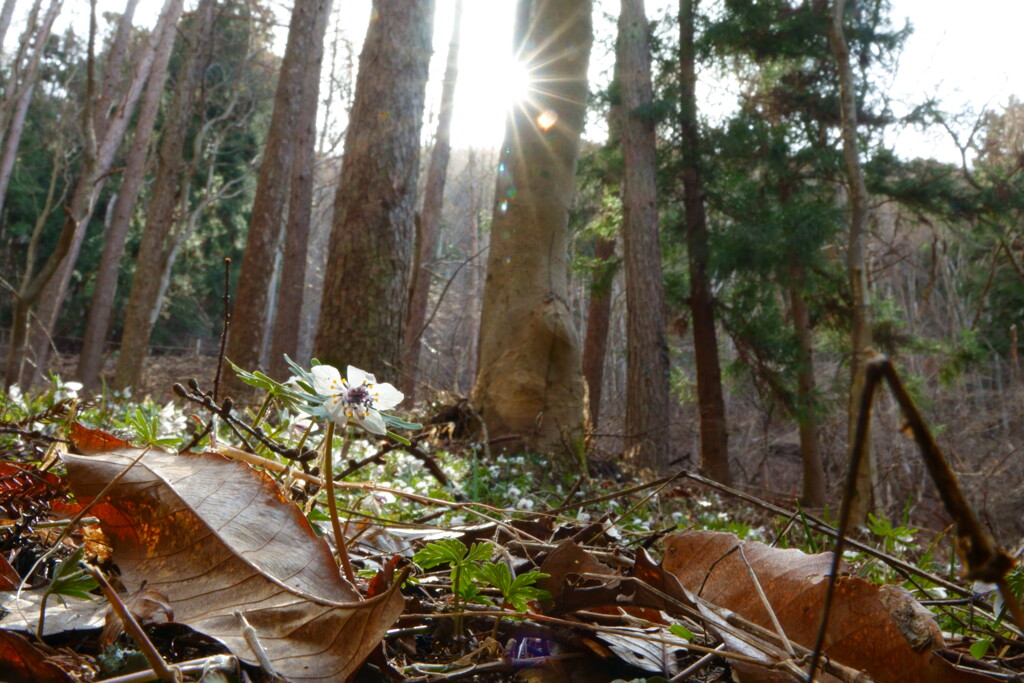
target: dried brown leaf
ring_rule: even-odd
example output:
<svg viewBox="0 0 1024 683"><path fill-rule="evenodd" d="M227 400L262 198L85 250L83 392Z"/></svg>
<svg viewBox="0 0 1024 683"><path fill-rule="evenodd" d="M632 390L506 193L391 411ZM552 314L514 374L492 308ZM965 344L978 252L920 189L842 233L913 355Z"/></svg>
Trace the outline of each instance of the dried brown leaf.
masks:
<svg viewBox="0 0 1024 683"><path fill-rule="evenodd" d="M295 504L286 499L272 479L242 463L212 453L176 455L153 450L131 469L93 509L113 547L113 556L128 586L146 585L166 596L177 620L223 642L234 654L248 663L256 663L234 611L240 611L256 631L259 641L277 672L292 681L343 680L357 668L401 614L405 602L395 586L381 595L366 601L341 577L327 544L315 534ZM93 498L141 452L103 433L76 426L71 437L79 454L64 456L74 494L86 503Z"/></svg>
<svg viewBox="0 0 1024 683"><path fill-rule="evenodd" d="M713 604L724 607L765 628L775 630L738 549L740 545L788 639L813 649L819 626L831 562L830 553L808 555L797 550L780 550L761 543L741 541L731 534L696 530L679 532L665 539L664 569L677 576L684 587ZM916 601L892 587L880 592L879 586L857 577L839 576L823 652L840 663L868 673L875 681L938 683L992 679L957 670L931 650L942 647L941 634L933 619L907 603Z"/></svg>
<svg viewBox="0 0 1024 683"><path fill-rule="evenodd" d="M33 683L39 681L51 681L55 683L73 680L66 672L48 660L47 656L36 648L24 636L0 628L0 672L2 672L2 680L8 683Z"/></svg>

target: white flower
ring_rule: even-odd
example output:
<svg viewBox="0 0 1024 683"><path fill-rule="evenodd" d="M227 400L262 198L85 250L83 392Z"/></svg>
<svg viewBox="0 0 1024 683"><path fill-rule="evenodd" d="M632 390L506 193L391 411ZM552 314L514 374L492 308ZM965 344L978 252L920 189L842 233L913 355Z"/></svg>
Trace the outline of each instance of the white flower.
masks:
<svg viewBox="0 0 1024 683"><path fill-rule="evenodd" d="M342 378L336 367L325 365L316 365L311 370L314 388L317 393L328 397L323 404L329 418L340 426L345 426L351 418L359 423L363 428L372 433L382 435L386 434L386 426L379 412L394 407L404 399L404 395L390 384L384 383L378 384L373 375L352 366L347 367L347 378Z"/></svg>

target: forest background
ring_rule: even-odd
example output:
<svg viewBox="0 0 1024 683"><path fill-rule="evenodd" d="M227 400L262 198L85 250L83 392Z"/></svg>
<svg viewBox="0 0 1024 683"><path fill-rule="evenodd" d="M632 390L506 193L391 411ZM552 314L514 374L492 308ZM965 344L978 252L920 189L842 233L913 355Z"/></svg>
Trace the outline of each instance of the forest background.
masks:
<svg viewBox="0 0 1024 683"><path fill-rule="evenodd" d="M659 469L689 465L770 496L800 496L813 507L835 502L847 459L850 383L867 346L893 357L990 524L1009 542L1024 534L1017 320L1024 304L1021 210L1024 206L1024 111L997 57L972 70L972 81L993 74L1006 87L970 104L917 75L920 97L899 88L911 26L943 15L931 6L904 17L890 4L734 0L649 7L650 31L642 31L650 90L629 106L622 73L629 23L619 23L619 3L465 3L461 42L483 36L494 53L520 54L535 79L507 125L564 137L570 156L548 161L572 176L560 216L535 222L563 248L539 268L561 291L523 294L529 312L487 316L486 280L495 277L494 237L518 205L541 200L505 177L531 150L475 131L483 113L459 114L463 100L506 104L523 82L503 55L483 61L486 88L466 86L464 68L448 72L457 96L454 107L441 98L455 3L360 3L296 0L294 7L226 0L103 8L92 27L85 3L6 1L0 13L4 39L0 176L5 384L27 388L57 366L91 390L142 386L148 353L217 353L226 258L231 258L230 289L238 304L229 358L283 379L282 354L355 364L404 389L420 408L469 395L495 438L534 448L574 451L578 440L592 458ZM883 402L873 435L874 469L866 474L872 506L932 522L939 508L911 442L899 436L898 409ZM487 351L485 339L536 331L524 323L553 300L570 352L557 357L561 378L534 376L555 357L531 344L517 371L530 375L520 394L493 396L489 377L504 352ZM651 228L629 224L631 153L645 145L627 131L633 122L655 134L652 184L657 257L630 273L629 244ZM547 72L585 44L589 54L589 97L567 97L559 88L580 83ZM626 303L645 270L665 300L632 324ZM847 42L852 118L842 101L842 54L828 28L837 6ZM545 14L549 4L592 8L586 29L575 33ZM376 156L395 162L383 189L357 177ZM863 220L863 293L851 276L858 213ZM549 417L581 403L586 375L588 421ZM352 206L387 208L360 228ZM656 333L647 351L631 349L639 329ZM637 370L646 352L666 363L663 370ZM376 111L360 118L360 83ZM995 9L986 19L994 45L1001 25ZM984 50L949 49L960 62ZM538 115L553 109L562 117L548 127ZM564 102L587 110L576 124ZM509 253L537 248L528 240Z"/></svg>

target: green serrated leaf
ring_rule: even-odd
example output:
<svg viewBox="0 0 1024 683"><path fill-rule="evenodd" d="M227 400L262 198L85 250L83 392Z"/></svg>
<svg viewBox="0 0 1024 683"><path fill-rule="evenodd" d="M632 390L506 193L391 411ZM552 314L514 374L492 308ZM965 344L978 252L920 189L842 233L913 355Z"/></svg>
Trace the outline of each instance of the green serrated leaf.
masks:
<svg viewBox="0 0 1024 683"><path fill-rule="evenodd" d="M467 557L467 561L472 562L482 562L490 558L493 553L493 545L487 542L481 542L479 543L474 543L470 549Z"/></svg>
<svg viewBox="0 0 1024 683"><path fill-rule="evenodd" d="M463 542L457 539L442 539L438 541L427 543L424 548L417 552L413 557L413 561L422 568L428 569L443 563L458 564L466 555L468 550Z"/></svg>

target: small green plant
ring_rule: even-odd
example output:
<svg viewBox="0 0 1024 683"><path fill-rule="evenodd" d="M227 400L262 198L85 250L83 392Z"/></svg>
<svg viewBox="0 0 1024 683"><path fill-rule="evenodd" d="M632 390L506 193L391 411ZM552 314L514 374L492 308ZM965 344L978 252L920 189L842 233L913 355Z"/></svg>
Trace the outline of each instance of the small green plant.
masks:
<svg viewBox="0 0 1024 683"><path fill-rule="evenodd" d="M89 600L94 597L89 593L98 587L96 580L80 566L84 551L84 547L79 547L71 554L63 559L54 569L52 578L43 596L40 606L40 613L37 629L37 636L41 639L44 632L45 611L47 600L52 594L61 598L66 596Z"/></svg>
<svg viewBox="0 0 1024 683"><path fill-rule="evenodd" d="M479 590L474 578L474 574L481 564L491 556L494 547L489 543L475 543L469 548L459 539L443 539L428 544L413 556L413 561L423 569L429 569L442 564L448 564L451 569L451 582L454 598L453 609L457 614L460 610L460 600L466 602L476 599L479 595ZM455 619L455 635L461 635L462 623L461 617L457 615Z"/></svg>
<svg viewBox="0 0 1024 683"><path fill-rule="evenodd" d="M499 561L486 563L473 569L476 578L489 584L497 589L503 597L502 608L512 607L516 612L525 612L528 608L528 602L532 600L551 600L552 596L548 591L534 587L539 579L550 577L545 573L534 570L513 577L511 570L507 564ZM501 619L496 619L492 636L496 638Z"/></svg>

